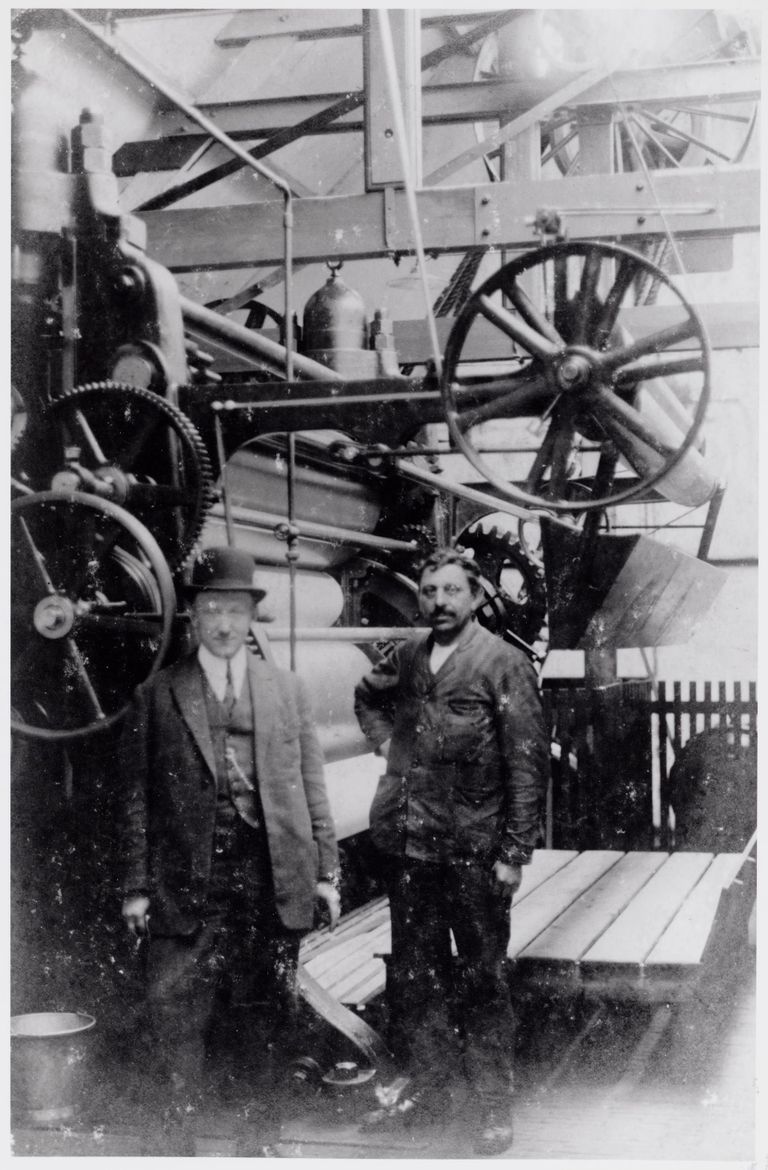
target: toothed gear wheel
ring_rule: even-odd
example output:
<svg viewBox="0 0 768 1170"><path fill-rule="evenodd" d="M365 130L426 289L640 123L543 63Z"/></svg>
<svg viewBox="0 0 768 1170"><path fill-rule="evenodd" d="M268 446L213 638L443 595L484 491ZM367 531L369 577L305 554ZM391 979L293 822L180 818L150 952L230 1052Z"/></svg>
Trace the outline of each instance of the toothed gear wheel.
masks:
<svg viewBox="0 0 768 1170"><path fill-rule="evenodd" d="M458 546L471 553L481 569L485 599L476 612L477 621L484 627L514 643L517 638L532 647L543 640L547 613L547 603L543 567L527 555L518 541L510 534L496 527L487 529L478 525L463 532L457 542Z"/></svg>
<svg viewBox="0 0 768 1170"><path fill-rule="evenodd" d="M95 495L122 506L144 524L158 543L172 569L180 567L195 545L213 498L213 478L208 452L199 432L183 412L153 391L127 384L105 381L73 387L51 402L19 440L12 457L13 475L21 484L35 492L50 490L77 491Z"/></svg>

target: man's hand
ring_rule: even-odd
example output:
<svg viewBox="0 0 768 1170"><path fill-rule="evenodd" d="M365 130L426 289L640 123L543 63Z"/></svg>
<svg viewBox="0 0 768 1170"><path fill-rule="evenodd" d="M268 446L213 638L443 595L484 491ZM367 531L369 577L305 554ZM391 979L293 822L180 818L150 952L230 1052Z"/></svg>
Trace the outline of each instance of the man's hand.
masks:
<svg viewBox="0 0 768 1170"><path fill-rule="evenodd" d="M132 895L124 899L122 906L122 915L130 933L138 936L145 935L148 931L149 910L150 900L144 895Z"/></svg>
<svg viewBox="0 0 768 1170"><path fill-rule="evenodd" d="M522 880L522 866L518 864L512 864L496 861L493 867L494 881L498 890L513 897L519 888Z"/></svg>
<svg viewBox="0 0 768 1170"><path fill-rule="evenodd" d="M318 899L326 904L329 917L329 926L330 932L334 930L339 920L341 903L339 893L330 882L322 881L318 881L316 888L316 895Z"/></svg>

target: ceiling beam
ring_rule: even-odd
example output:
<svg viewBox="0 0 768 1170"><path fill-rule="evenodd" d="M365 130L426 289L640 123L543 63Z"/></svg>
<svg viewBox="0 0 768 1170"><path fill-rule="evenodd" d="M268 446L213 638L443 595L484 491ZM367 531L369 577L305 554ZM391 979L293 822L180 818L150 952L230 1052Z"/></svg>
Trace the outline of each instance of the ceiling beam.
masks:
<svg viewBox="0 0 768 1170"><path fill-rule="evenodd" d="M758 101L760 96L761 64L754 60L730 60L621 72L587 89L569 104L575 108L626 103L662 104L671 102L700 104ZM203 104L199 108L224 131L236 139L269 137L304 123L303 135L362 131L363 121L361 112L362 92L346 92L259 99L245 102ZM434 125L501 118L516 118L553 95L554 85L546 80L522 82L502 79L422 87L423 125ZM175 169L194 148L199 129L176 114L161 113L153 126L154 139L124 144L115 154L115 171L120 176L160 169ZM356 95L360 100L330 122L322 117L323 112Z"/></svg>
<svg viewBox="0 0 768 1170"><path fill-rule="evenodd" d="M236 46L267 37L292 35L306 39L361 35L363 20L363 9L349 9L345 10L310 8L300 9L247 10L239 13L217 34L216 43L223 46ZM447 10L442 12L422 13L421 23L423 27L464 24L491 19L499 20L499 13L491 10L466 12ZM504 20L516 16L521 10L514 10L504 15Z"/></svg>
<svg viewBox="0 0 768 1170"><path fill-rule="evenodd" d="M474 247L527 248L536 244L532 220L542 205L560 210L570 238L607 239L653 234L666 235L668 224L677 235L708 233L720 235L760 229L760 177L758 169L690 168L655 172L651 191L640 174L589 175L542 182L532 180L420 190L417 195L424 249L429 253L462 252ZM180 209L149 213L142 217L147 225L149 254L172 270L227 269L282 263L282 201L211 208ZM412 252L414 246L404 191L303 199L295 201L294 261L319 262L334 258L360 259Z"/></svg>

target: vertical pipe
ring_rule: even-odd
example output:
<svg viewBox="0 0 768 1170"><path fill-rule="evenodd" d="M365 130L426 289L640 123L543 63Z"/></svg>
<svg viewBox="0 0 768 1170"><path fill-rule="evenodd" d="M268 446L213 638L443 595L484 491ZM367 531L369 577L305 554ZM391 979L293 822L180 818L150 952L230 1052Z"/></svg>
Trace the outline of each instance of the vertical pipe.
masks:
<svg viewBox="0 0 768 1170"><path fill-rule="evenodd" d="M289 637L290 669L295 672L296 666L296 562L298 554L296 550L295 505L295 432L290 432L287 437L288 441L288 457L287 480L288 502L288 535L286 556L289 570Z"/></svg>
<svg viewBox="0 0 768 1170"><path fill-rule="evenodd" d="M293 239L294 219L292 199L289 191L285 191L284 200L284 263L285 285L284 306L285 318L286 378L289 383L293 380L293 370L294 366L293 357L294 342L293 329L293 292L292 279L293 257Z"/></svg>

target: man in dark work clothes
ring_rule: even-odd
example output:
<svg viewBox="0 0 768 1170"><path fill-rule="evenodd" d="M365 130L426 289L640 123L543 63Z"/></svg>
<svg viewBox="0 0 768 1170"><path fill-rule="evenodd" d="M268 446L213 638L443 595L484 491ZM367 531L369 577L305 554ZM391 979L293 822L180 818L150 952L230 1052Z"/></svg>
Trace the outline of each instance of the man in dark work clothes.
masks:
<svg viewBox="0 0 768 1170"><path fill-rule="evenodd" d="M381 855L392 920L392 949L386 976L392 1046L411 1080L404 1099L369 1116L368 1126L407 1123L420 1117L436 1119L448 1111L448 1075L463 1065L476 1127L473 1152L485 1157L503 1152L512 1142L511 1099L513 1019L505 973L510 904L539 834L548 750L535 672L524 654L477 625L472 617L482 595L477 564L455 550L436 551L422 566L419 591L421 611L432 632L405 640L356 686L355 712L370 743L388 762L370 810L371 837ZM451 961L451 932L459 959Z"/></svg>
<svg viewBox="0 0 768 1170"><path fill-rule="evenodd" d="M337 847L324 781L323 762L304 685L297 677L253 656L245 645L263 591L255 584L253 557L239 550L212 547L198 557L192 570L192 623L200 648L139 687L123 733L120 752L125 804L123 843L125 865L122 914L130 932L150 935L147 960L147 993L151 1022L174 1099L193 1102L203 1089L204 1051L218 996L239 977L253 978L268 953L288 1024L296 1002L296 970L300 936L312 927L317 901L325 905L333 928L339 915Z"/></svg>

